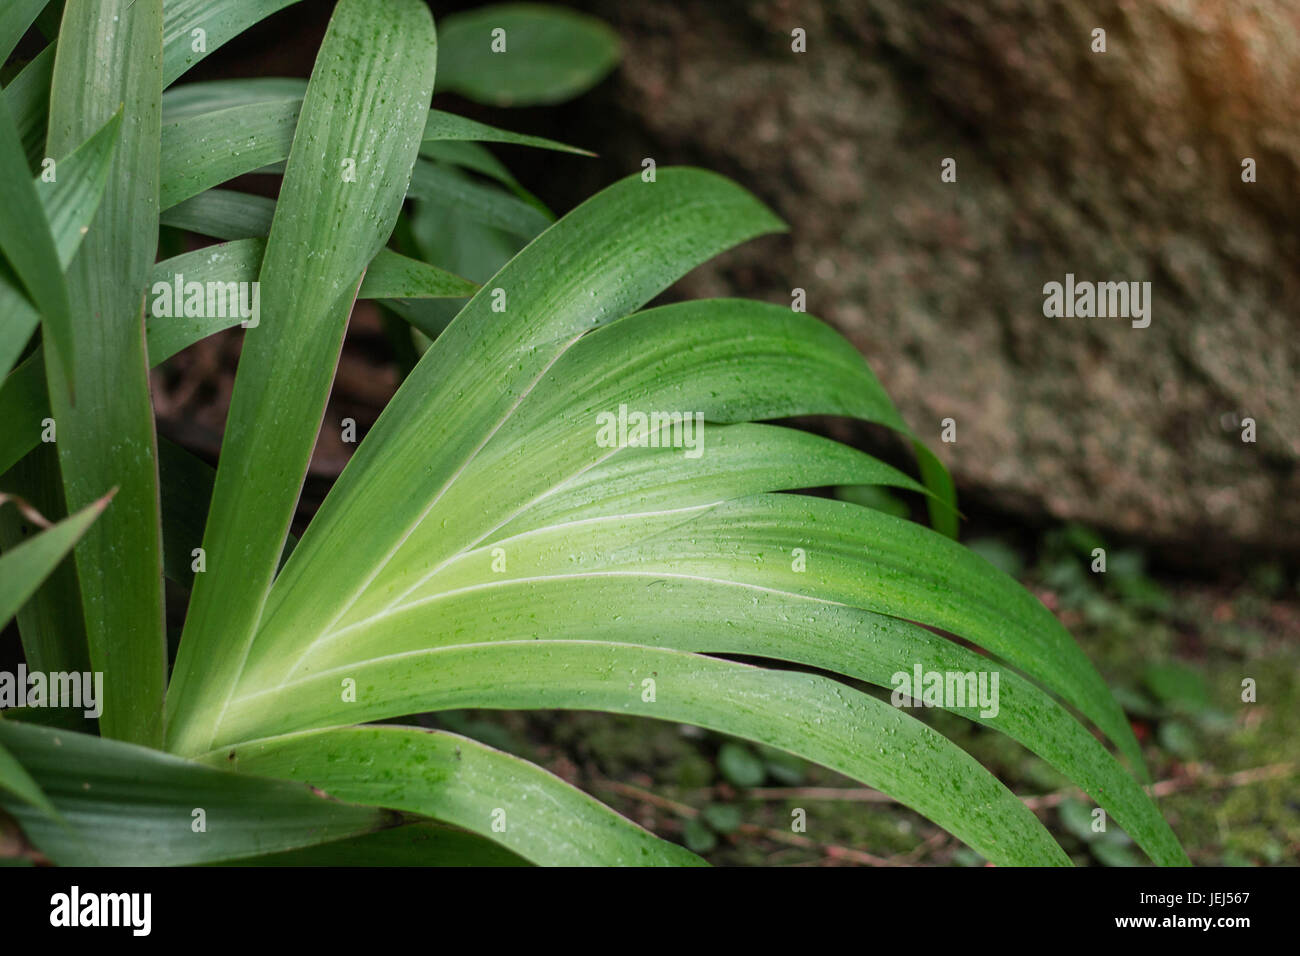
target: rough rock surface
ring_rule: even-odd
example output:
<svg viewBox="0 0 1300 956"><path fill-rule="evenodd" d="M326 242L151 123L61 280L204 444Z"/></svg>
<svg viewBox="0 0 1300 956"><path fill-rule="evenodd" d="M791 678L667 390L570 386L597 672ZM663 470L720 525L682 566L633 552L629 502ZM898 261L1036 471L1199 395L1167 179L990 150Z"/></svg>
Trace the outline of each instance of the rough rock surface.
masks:
<svg viewBox="0 0 1300 956"><path fill-rule="evenodd" d="M692 295L747 294L787 303L793 287L807 289L809 310L836 324L861 348L911 424L953 468L963 492L1033 516L1075 519L1178 550L1203 549L1210 563L1241 547L1300 554L1300 338L1297 224L1300 220L1300 10L1288 0L1099 0L1088 5L1046 0L827 0L630 4L617 0L577 3L613 24L627 38L626 61L613 80L560 112L565 134L603 151L602 161L584 173L563 162L575 199L652 156L661 164L691 162L727 173L757 192L791 223L791 236L756 242L691 275L684 288ZM1151 327L1137 330L1124 318L1045 318L1043 285L1071 272L1080 280L1150 281L1154 290ZM941 419L957 421L957 443L939 443ZM944 157L957 159L957 183L939 181ZM807 30L807 53L791 52L790 30ZM1257 443L1243 443L1238 419L1257 422ZM1256 159L1258 182L1242 183L1242 158ZM1107 53L1091 52L1093 28L1107 30Z"/></svg>

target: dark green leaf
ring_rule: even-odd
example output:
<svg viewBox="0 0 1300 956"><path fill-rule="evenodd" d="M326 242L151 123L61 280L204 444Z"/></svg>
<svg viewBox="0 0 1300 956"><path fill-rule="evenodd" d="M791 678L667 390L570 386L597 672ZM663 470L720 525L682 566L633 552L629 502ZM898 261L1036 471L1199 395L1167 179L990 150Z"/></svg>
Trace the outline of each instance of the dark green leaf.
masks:
<svg viewBox="0 0 1300 956"><path fill-rule="evenodd" d="M493 5L446 17L440 26L445 52L438 74L438 90L450 90L480 102L504 106L517 106L559 102L577 96L597 83L617 65L621 52L617 34L600 20L556 6L523 3Z"/></svg>

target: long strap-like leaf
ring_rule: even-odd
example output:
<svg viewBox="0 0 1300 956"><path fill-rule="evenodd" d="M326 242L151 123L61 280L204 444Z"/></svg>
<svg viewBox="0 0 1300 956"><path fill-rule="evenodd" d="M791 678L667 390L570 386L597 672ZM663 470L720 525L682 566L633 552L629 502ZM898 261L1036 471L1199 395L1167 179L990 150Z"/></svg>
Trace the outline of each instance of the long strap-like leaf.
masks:
<svg viewBox="0 0 1300 956"><path fill-rule="evenodd" d="M436 44L430 11L417 0L342 0L335 10L308 86L260 272L262 323L245 338L232 399L205 538L208 571L196 581L169 695L170 740L177 749L205 748L214 717L221 713L256 627L289 526L332 381L346 321L364 269L389 236L404 197L418 149L434 80Z"/></svg>
<svg viewBox="0 0 1300 956"><path fill-rule="evenodd" d="M503 846L536 863L550 865L699 865L702 861L692 853L654 836L579 790L533 764L458 735L407 727L369 726L292 735L260 741L236 748L233 759L223 752L211 761L263 776L302 780L347 801L423 814L498 841Z"/></svg>
<svg viewBox="0 0 1300 956"><path fill-rule="evenodd" d="M87 231L101 200L120 124L119 112L84 143L53 167L54 179L50 181L38 175L34 187L41 200L55 249L60 272L67 267ZM38 324L40 316L18 289L17 282L6 269L0 269L0 376L7 375Z"/></svg>
<svg viewBox="0 0 1300 956"><path fill-rule="evenodd" d="M26 600L34 593L41 583L103 512L110 499L110 495L104 497L0 555L0 628L7 624ZM11 496L0 494L0 504L5 503Z"/></svg>
<svg viewBox="0 0 1300 956"><path fill-rule="evenodd" d="M309 650L280 681L281 707L293 707L295 682L312 673L404 652L459 643L470 633L477 642L523 640L535 637L626 641L715 653L733 653L789 660L892 688L897 673L927 672L999 675L1000 691L988 713L973 700L951 709L1007 733L1079 783L1162 865L1187 862L1175 838L1134 779L1062 705L996 658L984 657L887 612L945 626L982 643L1050 684L1079 656L1057 624L1035 618L1030 596L977 558L936 560L908 534L930 537L938 548L957 552L956 546L907 522L818 499L771 496L776 506L791 505L779 527L771 524L758 499L721 506L678 507L656 501L658 489L639 483L612 498L634 503L632 514L579 519L510 537L497 537L447 566L403 604L367 621L335 632ZM930 588L913 588L899 570L909 554L928 567L945 567L953 598L933 607ZM836 538L839 512L860 515L876 525L861 549L846 549ZM688 470L658 457L664 495L690 496ZM1016 623L1023 621L1064 641L1026 649ZM984 603L999 609L1008 632L980 626ZM795 541L806 557L806 566L790 560ZM505 567L493 570L493 552L509 557ZM806 521L804 508L813 508L817 521ZM769 456L782 446L767 444Z"/></svg>
<svg viewBox="0 0 1300 956"><path fill-rule="evenodd" d="M122 126L98 215L68 271L69 287L77 321L75 379L68 381L53 352L45 350L46 374L68 507L79 510L114 485L121 489L108 510L83 539L76 552L92 668L105 672L105 706L100 725L104 735L152 745L162 742L162 705L166 664L155 437L144 344L143 295L156 248L162 41L162 0L69 0L64 11L53 76L48 151L57 157L70 153L122 109Z"/></svg>
<svg viewBox="0 0 1300 956"><path fill-rule="evenodd" d="M261 170L284 160L289 155L302 104L300 97L267 99L270 94L264 87L243 88L239 104L196 114L184 112L177 118L169 120L162 128L164 163L160 204L164 210L242 174ZM428 112L421 142L458 141L504 142L577 153L585 152L550 140L514 134L435 110Z"/></svg>
<svg viewBox="0 0 1300 956"><path fill-rule="evenodd" d="M163 13L163 87L168 86L188 69L227 42L270 14L298 0L166 0ZM50 82L56 45L52 43L39 53L4 90L3 95L16 116L29 162L35 163L42 156L49 105ZM104 7L110 24L113 9Z"/></svg>
<svg viewBox="0 0 1300 956"><path fill-rule="evenodd" d="M6 61L26 31L49 0L8 0L0 9L0 64Z"/></svg>
<svg viewBox="0 0 1300 956"><path fill-rule="evenodd" d="M823 677L788 671L774 671L689 653L625 644L584 641L527 640L518 642L474 643L393 655L317 672L293 686L293 707L255 697L235 702L214 742L238 749L241 742L260 736L406 714L471 706L510 709L552 708L607 711L689 723L758 741L813 760L891 795L931 819L996 863L1019 865L1068 865L1068 859L1026 807L969 755L902 710ZM356 700L347 702L339 689L345 679L355 681Z"/></svg>
<svg viewBox="0 0 1300 956"><path fill-rule="evenodd" d="M299 1L297 0L166 0L163 37L163 85L168 86L206 56L270 15Z"/></svg>
<svg viewBox="0 0 1300 956"><path fill-rule="evenodd" d="M54 238L39 197L29 175L18 131L5 100L0 97L0 207L6 211L0 218L0 247L44 319L49 350L57 359L67 381L71 376L75 358L72 345L72 322L68 291Z"/></svg>
<svg viewBox="0 0 1300 956"><path fill-rule="evenodd" d="M378 300L397 309L427 300L468 298L479 286L438 268L381 247L368 266L357 297ZM6 471L38 444L49 409L44 380L43 351L39 348L0 384L0 412L8 426L0 435L0 474ZM256 282L265 245L259 238L235 241L182 254L155 264L149 281L152 304L157 283L170 288L170 299L183 303L187 294L174 295L175 283L178 275L186 285L197 282L206 300L207 283ZM152 367L201 339L242 322L245 316L230 305L202 315L153 315L150 304L146 318L147 352ZM9 287L0 279L0 306L10 297ZM12 301L25 302L20 292L12 290ZM37 314L28 306L32 320L29 329L34 327Z"/></svg>
<svg viewBox="0 0 1300 956"><path fill-rule="evenodd" d="M15 618L29 672L84 672L90 669L84 622L75 562L69 556L59 561L37 589L20 607ZM56 448L46 444L40 446L4 474L0 480L5 491L21 496L50 520L62 519L66 514ZM0 513L0 547L7 552L29 540L33 527L17 509L1 508ZM75 729L87 729L84 712L69 708L50 708L42 712L55 718L53 723Z"/></svg>
<svg viewBox="0 0 1300 956"><path fill-rule="evenodd" d="M351 461L277 583L265 616L264 629L275 632L292 620L299 636L321 635L343 615L377 577L499 428L506 424L548 369L586 332L631 312L701 261L745 239L782 228L780 222L748 193L721 177L696 169L663 169L653 185L626 178L580 206L524 249L466 306L401 387ZM329 555L346 547L352 560L337 563ZM275 642L257 642L253 656Z"/></svg>
<svg viewBox="0 0 1300 956"><path fill-rule="evenodd" d="M387 828L398 822L397 814L338 801L298 783L227 772L180 759L155 750L81 734L0 720L0 742L44 791L62 819L52 820L43 812L0 791L0 804L18 820L28 838L56 864L75 866L183 865L228 860L303 847Z"/></svg>
<svg viewBox="0 0 1300 956"><path fill-rule="evenodd" d="M14 797L50 816L58 814L55 807L26 770L4 746L0 744L0 791L6 791Z"/></svg>

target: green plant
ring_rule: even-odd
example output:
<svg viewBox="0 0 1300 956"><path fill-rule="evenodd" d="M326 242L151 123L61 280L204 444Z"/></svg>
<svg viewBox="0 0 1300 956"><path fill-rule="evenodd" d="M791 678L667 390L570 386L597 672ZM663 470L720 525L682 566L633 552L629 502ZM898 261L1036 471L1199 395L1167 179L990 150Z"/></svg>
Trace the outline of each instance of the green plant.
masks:
<svg viewBox="0 0 1300 956"><path fill-rule="evenodd" d="M7 183L4 350L19 363L0 385L4 481L49 513L76 513L25 542L10 518L0 611L17 617L30 669L104 672L104 708L95 737L74 713L29 707L0 722L0 799L34 845L57 863L193 863L244 860L383 862L698 863L697 856L650 834L540 768L460 736L374 721L465 707L597 709L700 725L818 762L898 797L997 863L1068 863L1065 853L1021 802L972 758L901 708L825 675L739 663L720 654L782 661L889 688L898 671L1001 672L1000 708L949 707L1015 738L1076 782L1158 863L1186 862L1179 844L1136 779L1068 708L1078 708L1142 774L1137 742L1104 683L1053 616L1011 579L956 543L951 485L941 465L915 441L924 484L846 445L764 421L814 413L850 416L911 435L859 353L821 322L783 307L732 299L642 307L697 263L782 224L754 198L721 176L681 167L619 181L555 223L502 176L495 193L451 166L487 171L485 152L445 150L447 143L494 141L558 148L428 108L435 81L434 22L418 0L341 0L308 83L271 79L165 88L199 57L190 38L202 27L208 52L288 1L67 0L56 46L37 57L5 88L0 124L0 178ZM354 297L380 298L419 327L418 301L470 296L419 358L286 561L286 541ZM245 337L217 472L156 439L146 368L239 317L156 317L147 304L180 273L189 281L260 282L261 320ZM437 228L403 218L407 201L469 213L528 242L479 287L449 271L385 247L396 226L438 246ZM621 406L703 413L705 451L596 441L598 416ZM850 502L786 493L792 489L875 484L926 495L938 531ZM192 590L170 679L162 573ZM155 264L159 222L226 241ZM276 202L217 188L234 176L284 165ZM12 41L44 5L27 2L0 33ZM58 161L56 182L31 181L46 153ZM929 629L956 633L995 657L986 657ZM46 575L79 535L74 562Z"/></svg>

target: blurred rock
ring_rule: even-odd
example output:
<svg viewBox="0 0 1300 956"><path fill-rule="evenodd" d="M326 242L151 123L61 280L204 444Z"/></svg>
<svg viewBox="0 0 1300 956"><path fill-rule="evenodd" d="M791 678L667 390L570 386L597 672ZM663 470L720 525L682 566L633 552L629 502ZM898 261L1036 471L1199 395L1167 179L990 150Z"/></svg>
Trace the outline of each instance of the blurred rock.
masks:
<svg viewBox="0 0 1300 956"><path fill-rule="evenodd" d="M564 132L603 151L603 163L585 176L638 171L641 156L707 166L732 176L767 200L791 225L791 236L754 243L685 280L690 295L750 294L786 303L794 286L807 289L809 310L836 324L861 348L913 427L950 463L966 495L1033 518L1074 519L1217 562L1242 549L1300 554L1299 280L1296 225L1300 220L1300 10L1286 0L1099 0L1089 6L1045 0L839 0L641 4L588 0L578 4L612 23L627 39L626 62L615 78L563 111ZM1082 280L1151 281L1154 298L1151 327L1136 330L1123 318L1044 318L1043 285L1070 273ZM940 420L956 419L958 442L939 444ZM956 159L957 183L939 181L943 158ZM1254 418L1258 442L1242 443L1239 421ZM1258 182L1242 183L1242 158L1255 158ZM791 52L790 32L807 31L807 53ZM1095 27L1107 30L1107 53L1091 52ZM594 185L576 174L574 190Z"/></svg>

